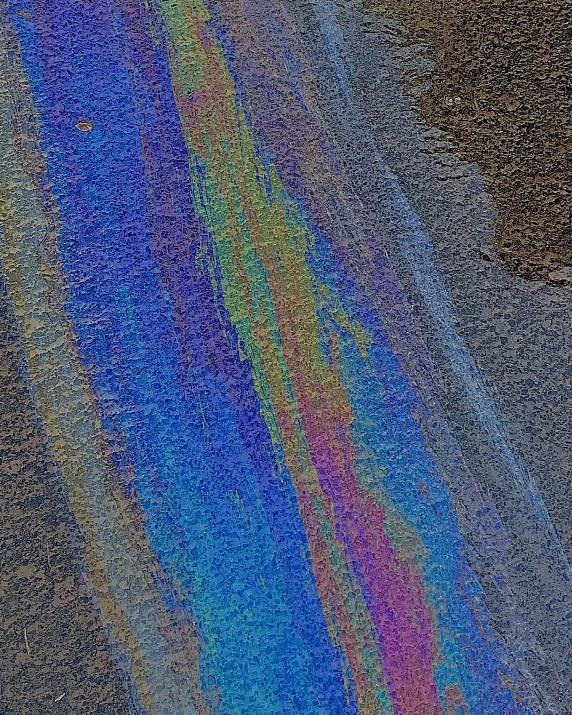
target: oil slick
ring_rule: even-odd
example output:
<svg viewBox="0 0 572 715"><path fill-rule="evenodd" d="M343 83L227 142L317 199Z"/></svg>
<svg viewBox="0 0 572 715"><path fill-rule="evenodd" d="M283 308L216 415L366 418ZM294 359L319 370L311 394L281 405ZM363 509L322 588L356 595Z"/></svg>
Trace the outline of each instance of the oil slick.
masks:
<svg viewBox="0 0 572 715"><path fill-rule="evenodd" d="M111 634L114 653L124 671L134 713L360 714L529 713L536 702L520 657L494 632L482 589L472 569L448 480L449 464L434 451L429 440L446 444L460 474L468 470L445 422L422 420L430 413L405 341L416 333L396 279L341 166L319 107L318 78L296 32L294 19L276 2L203 5L199 0L82 2L7 0L7 14L21 46L22 66L12 65L34 106L28 136L46 167L27 166L18 152L10 99L3 96L2 146L8 169L0 183L3 235L1 261L24 335L33 390L78 521L86 537L87 579ZM490 420L478 375L440 302L442 290L422 257L415 263L441 318L441 336L466 374L468 400ZM342 89L348 69L332 3L317 3L316 18ZM496 573L503 575L506 534L490 509L483 515L484 547ZM405 211L395 178L387 176L386 204L400 220ZM250 39L264 53L239 66L237 59ZM420 239L403 247L413 260L427 248ZM357 276L356 261L368 258L370 271ZM273 108L300 125L281 123ZM263 10L269 26L253 21ZM294 82L281 82L283 66ZM533 506L547 519L534 493Z"/></svg>

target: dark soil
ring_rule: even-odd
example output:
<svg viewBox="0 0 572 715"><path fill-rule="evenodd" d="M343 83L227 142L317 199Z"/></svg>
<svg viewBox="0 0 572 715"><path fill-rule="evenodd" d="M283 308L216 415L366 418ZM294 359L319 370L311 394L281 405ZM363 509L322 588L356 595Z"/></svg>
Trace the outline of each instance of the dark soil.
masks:
<svg viewBox="0 0 572 715"><path fill-rule="evenodd" d="M41 425L31 402L15 319L4 285L0 281L0 712L4 715L79 715L122 715L130 710L114 665L110 658L106 633L96 608L87 590L82 574L81 536L70 512L65 492Z"/></svg>
<svg viewBox="0 0 572 715"><path fill-rule="evenodd" d="M418 111L425 122L442 130L449 136L456 152L465 161L478 162L498 212L495 243L500 256L511 273L530 279L546 279L559 283L572 261L572 4L567 0L366 0L366 8L371 14L398 22L405 28L407 42L423 44L427 56L436 66L429 78L417 78L416 85L408 87L417 98Z"/></svg>

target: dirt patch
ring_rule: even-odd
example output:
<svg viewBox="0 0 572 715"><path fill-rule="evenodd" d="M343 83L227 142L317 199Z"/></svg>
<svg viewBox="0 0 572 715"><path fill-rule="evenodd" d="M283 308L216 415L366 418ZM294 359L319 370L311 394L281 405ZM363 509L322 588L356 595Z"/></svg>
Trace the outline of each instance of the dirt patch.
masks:
<svg viewBox="0 0 572 715"><path fill-rule="evenodd" d="M23 356L14 315L2 281L0 277L0 684L0 712L11 715L123 715L131 711L118 674L109 654L110 648L102 621L88 591L82 574L81 535L72 517L61 477L55 465L47 439L29 396Z"/></svg>
<svg viewBox="0 0 572 715"><path fill-rule="evenodd" d="M558 0L452 0L446 3L435 0L366 0L367 11L382 18L399 22L404 28L407 42L420 44L435 67L429 77L418 77L409 83L409 91L416 96L418 111L425 122L442 130L449 136L456 152L465 161L478 162L497 209L495 244L499 254L511 273L530 279L566 280L566 266L572 265L572 17L571 4Z"/></svg>

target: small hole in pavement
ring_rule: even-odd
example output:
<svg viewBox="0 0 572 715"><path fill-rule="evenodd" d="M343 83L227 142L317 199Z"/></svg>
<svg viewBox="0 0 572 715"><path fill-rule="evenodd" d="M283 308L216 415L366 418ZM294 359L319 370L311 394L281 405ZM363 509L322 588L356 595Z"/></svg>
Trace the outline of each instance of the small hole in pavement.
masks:
<svg viewBox="0 0 572 715"><path fill-rule="evenodd" d="M75 126L79 131L84 132L88 132L92 131L93 127L93 123L91 121L87 120L79 120L75 125Z"/></svg>

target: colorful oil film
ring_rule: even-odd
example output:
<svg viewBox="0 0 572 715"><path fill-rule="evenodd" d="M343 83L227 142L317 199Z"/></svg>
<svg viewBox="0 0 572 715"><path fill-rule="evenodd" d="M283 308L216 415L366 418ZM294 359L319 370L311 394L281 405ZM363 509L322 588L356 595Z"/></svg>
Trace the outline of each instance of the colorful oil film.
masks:
<svg viewBox="0 0 572 715"><path fill-rule="evenodd" d="M313 51L298 13L304 3L273 0L5 0L2 12L1 265L24 351L25 379L82 536L85 582L107 631L110 656L120 673L130 712L147 714L304 715L503 715L544 711L526 662L527 622L511 592L510 534L471 466L458 433L439 402L443 386L417 328L414 311L384 246L388 238L399 243L470 418L481 427L528 517L568 574L569 568L534 482L519 464L482 376L456 327L446 288L431 262L431 248L422 222L370 137L360 131L360 110L351 97L351 70L333 1L307 2L322 45ZM482 562L516 625L512 636L499 636L477 568ZM372 207L363 203L351 172L375 172L378 195ZM349 171L341 126L364 148ZM326 94L338 113L323 110Z"/></svg>

